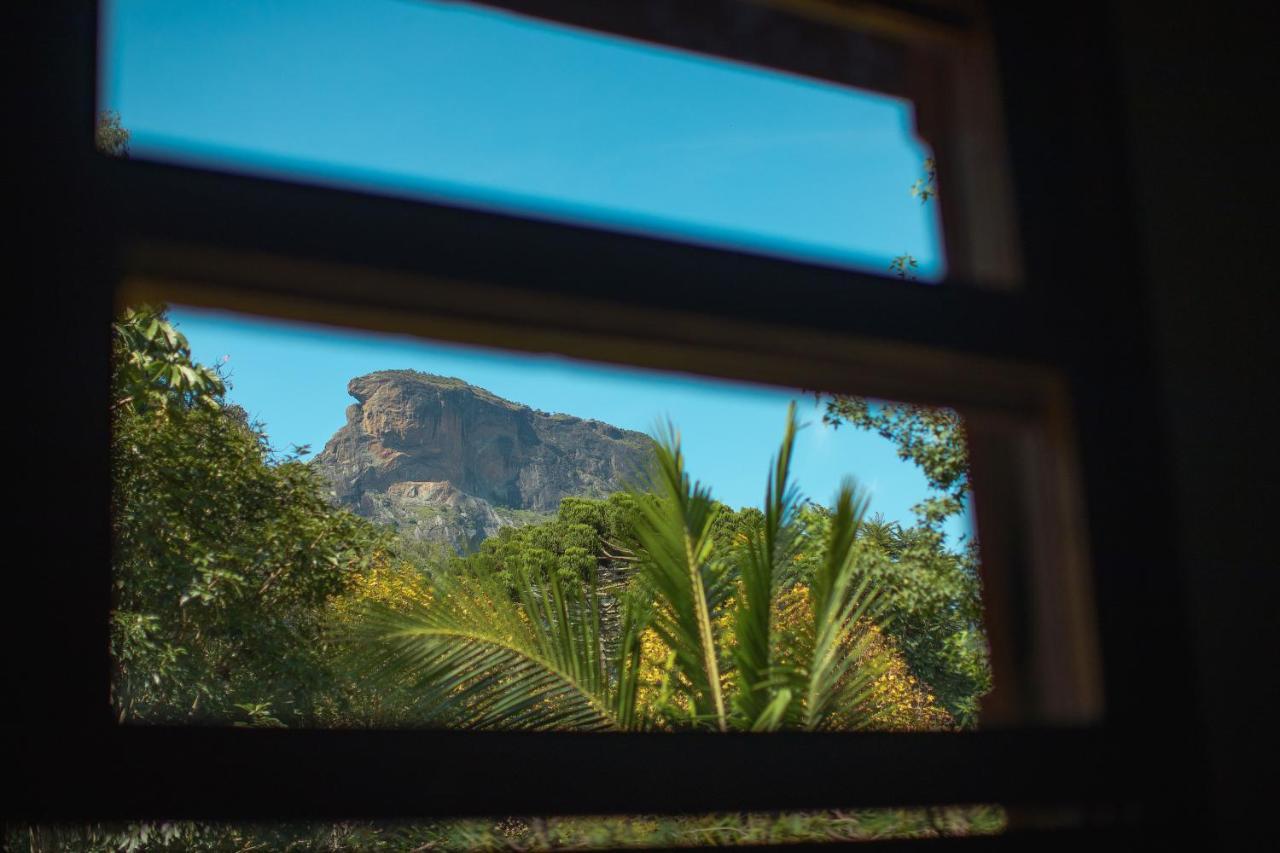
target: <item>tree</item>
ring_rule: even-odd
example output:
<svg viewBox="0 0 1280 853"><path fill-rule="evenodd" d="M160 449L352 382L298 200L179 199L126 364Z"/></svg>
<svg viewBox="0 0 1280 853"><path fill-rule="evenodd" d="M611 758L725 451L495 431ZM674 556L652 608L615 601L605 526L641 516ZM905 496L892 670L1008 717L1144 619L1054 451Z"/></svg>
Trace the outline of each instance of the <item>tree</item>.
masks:
<svg viewBox="0 0 1280 853"><path fill-rule="evenodd" d="M193 363L187 342L158 309L128 309L114 326L112 473L113 477L114 603L111 615L111 648L116 668L111 700L121 721L176 722L206 719L269 723L302 722L312 718L330 680L323 631L324 604L384 555L386 539L367 522L329 505L314 471L293 457L275 460L262 429L249 423L242 410L225 405L225 383L215 370Z"/></svg>
<svg viewBox="0 0 1280 853"><path fill-rule="evenodd" d="M858 535L866 555L860 566L883 590L883 630L896 644L912 674L921 680L941 708L962 728L976 724L980 700L991 688L989 651L982 623L981 586L977 568L976 548L972 542L959 552L949 549L936 531L921 525L906 527L877 517L864 521ZM810 508L805 522L821 530L826 521L823 509Z"/></svg>
<svg viewBox="0 0 1280 853"><path fill-rule="evenodd" d="M829 395L825 401L824 423L834 428L846 424L874 432L897 445L899 457L916 465L925 476L930 487L939 493L917 505L913 510L926 526L936 530L948 518L963 512L970 487L967 442L963 420L955 410L943 407L881 401L850 395Z"/></svg>
<svg viewBox="0 0 1280 853"><path fill-rule="evenodd" d="M970 490L970 466L964 420L951 408L873 400L856 395L825 395L824 423L835 429L844 424L874 432L897 445L899 457L918 466L935 494L913 507L920 525L907 529L880 521L864 526L865 536L876 539L881 560L876 571L891 591L887 598L892 605L892 633L898 639L914 671L923 676L940 695L943 706L964 725L975 723L979 698L991 689L989 653L981 619L981 588L975 543L969 540L958 553L946 549L942 524L964 511ZM925 160L925 175L914 183L910 192L924 204L937 196L936 167L932 158ZM915 258L906 253L894 259L889 269L905 279L917 265Z"/></svg>

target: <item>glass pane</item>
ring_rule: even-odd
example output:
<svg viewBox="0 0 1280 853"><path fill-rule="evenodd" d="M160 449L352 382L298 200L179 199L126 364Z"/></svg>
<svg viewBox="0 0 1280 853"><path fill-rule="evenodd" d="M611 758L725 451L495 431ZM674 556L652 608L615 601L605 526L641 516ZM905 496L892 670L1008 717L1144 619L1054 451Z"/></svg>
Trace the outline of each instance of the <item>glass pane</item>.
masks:
<svg viewBox="0 0 1280 853"><path fill-rule="evenodd" d="M329 851L518 850L655 848L837 842L998 834L1006 830L1005 810L995 805L909 809L871 809L812 812L727 814L679 816L639 815L588 817L447 819L427 822L257 823L154 822L150 823L12 827L6 830L6 849L36 853L47 851L108 851L121 850L182 851L321 850Z"/></svg>
<svg viewBox="0 0 1280 853"><path fill-rule="evenodd" d="M929 185L928 152L913 134L913 107L901 99L518 17L467 3L390 0L228 0L215 4L185 0L112 0L103 4L102 101L130 133L132 156L298 179L540 216L937 281L946 270L937 211L917 190ZM906 256L916 264L890 270L895 259Z"/></svg>
<svg viewBox="0 0 1280 853"><path fill-rule="evenodd" d="M116 322L113 455L115 496L114 704L120 721L288 726L406 726L580 730L817 729L953 730L973 726L990 677L969 501L964 424L950 411L284 323L179 307L164 312L138 307Z"/></svg>

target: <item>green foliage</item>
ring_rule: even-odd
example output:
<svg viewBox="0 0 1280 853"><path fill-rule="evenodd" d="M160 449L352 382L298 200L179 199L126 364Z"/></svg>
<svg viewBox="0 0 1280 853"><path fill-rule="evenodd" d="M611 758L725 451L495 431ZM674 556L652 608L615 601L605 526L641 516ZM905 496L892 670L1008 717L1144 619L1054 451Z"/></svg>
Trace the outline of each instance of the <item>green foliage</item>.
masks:
<svg viewBox="0 0 1280 853"><path fill-rule="evenodd" d="M723 732L728 724L720 673L720 657L713 618L730 598L732 578L714 546L713 527L719 509L704 486L691 482L685 468L678 436L670 431L662 439L655 461L654 483L657 499L638 499L637 537L644 551L640 576L643 586L651 588L659 604L652 610L652 627L672 654L683 679L681 684L693 721L709 723Z"/></svg>
<svg viewBox="0 0 1280 853"><path fill-rule="evenodd" d="M508 585L493 575L450 574L435 578L430 601L422 605L372 605L354 628L357 667L375 679L383 679L420 694L414 715L419 722L469 728L510 728L603 730L616 727L613 694L618 685L609 681L597 601L580 583L562 583L557 572L546 573L535 567L518 569L513 583L519 598L512 600Z"/></svg>
<svg viewBox="0 0 1280 853"><path fill-rule="evenodd" d="M796 727L804 686L796 684L796 673L813 671L812 613L779 613L782 602L796 602L794 591L822 596L821 574L839 564L820 565L820 556L839 550L848 533L832 533L833 511L811 504L797 506L794 490L777 486L787 482L789 456L782 452L771 467L764 510L709 505L711 551L719 561L703 582L714 593L707 596L722 694L730 690L725 722L742 728ZM719 725L714 696L702 655L696 609L666 617L630 612L647 638L663 625L662 635L639 643L621 628L636 586L648 582L641 564L652 553L637 533L643 502L660 511L662 501L679 499L679 481L668 471L675 498L619 494L604 500L566 498L553 521L503 530L475 552L433 572L493 581L486 595L519 603L521 584L549 582L553 574L563 595L598 601L601 641L608 650L627 642L627 654L612 660L620 668L648 642L652 653L648 668L661 670L666 698L634 700L626 691L603 698L633 725ZM927 527L904 528L875 519L857 525L853 583L872 582L881 590L878 610L884 630L913 673L953 720L965 726L974 722L980 697L990 688L987 646L981 627L980 587L972 547L958 554L946 548L941 535ZM835 705L858 705L874 666L849 667L828 683L850 691ZM665 594L690 601L692 580L685 581L669 563ZM674 641L684 643L684 657L663 668ZM682 561L679 546L659 547L654 551ZM652 589L638 596L650 602L667 600ZM684 522L666 515L679 540ZM890 716L873 724L898 725L902 718ZM840 660L851 661L857 648L845 648ZM801 655L808 655L809 669L794 665ZM377 690L389 696L392 684L384 682ZM858 515L851 504L848 518Z"/></svg>
<svg viewBox="0 0 1280 853"><path fill-rule="evenodd" d="M935 694L940 705L963 727L975 725L981 697L991 689L989 651L982 625L981 584L977 569L976 547L971 543L959 554L946 548L939 532L922 525L906 528L878 517L863 522L858 533L862 557L858 564L859 577L869 578L882 592L880 621L886 633L894 639L913 673ZM832 522L830 511L811 505L802 512L801 523L809 536L822 535Z"/></svg>
<svg viewBox="0 0 1280 853"><path fill-rule="evenodd" d="M909 253L905 253L894 257L888 267L888 270L893 273L899 278L903 280L917 280L916 270L918 269L918 259Z"/></svg>
<svg viewBox="0 0 1280 853"><path fill-rule="evenodd" d="M773 682L777 663L773 627L776 591L785 580L799 547L795 522L799 491L788 482L795 427L794 417L790 417L780 452L766 481L764 512L745 532L741 563L741 588L734 616L735 639L734 658L737 668L738 690L734 700L735 708L753 730L767 730L779 727L794 695L785 684L775 693L761 688Z"/></svg>
<svg viewBox="0 0 1280 853"><path fill-rule="evenodd" d="M520 572L536 570L546 574L556 572L564 583L581 582L597 565L605 573L605 583L616 576L616 564L634 557L633 497L621 492L603 500L570 497L563 500L555 517L542 523L502 528L496 535L486 539L475 553L452 560L454 570L481 575L495 575L513 587ZM607 553L615 554L616 559L607 560Z"/></svg>
<svg viewBox="0 0 1280 853"><path fill-rule="evenodd" d="M225 385L217 370L193 363L187 339L167 322L162 311L146 307L125 309L118 322L113 325L113 408L140 414L159 409L174 413L195 407L220 409Z"/></svg>
<svg viewBox="0 0 1280 853"><path fill-rule="evenodd" d="M95 145L100 151L114 156L127 157L129 153L130 132L123 127L119 114L114 111L107 110L99 113L95 125Z"/></svg>
<svg viewBox="0 0 1280 853"><path fill-rule="evenodd" d="M669 432L657 446L651 494L635 493L602 501L566 500L555 522L503 534L495 543L435 574L429 595L410 608L373 601L349 633L361 668L393 689L419 692L415 712L432 721L468 727L613 729L691 727L724 729L829 728L866 725L873 721L865 705L878 666L867 650L876 583L856 539L865 503L847 483L821 539L814 541L811 573L801 578L793 567L799 520L788 471L796 425L793 405L782 447L771 471L765 511L734 514L712 501L706 489L689 481L677 435ZM661 699L652 705L638 701L646 636L653 635L667 658ZM784 643L776 618L784 589L795 591L799 580L809 585L806 615ZM747 638L743 648L726 626L732 621Z"/></svg>
<svg viewBox="0 0 1280 853"><path fill-rule="evenodd" d="M999 807L972 806L943 808L835 810L807 812L713 814L678 816L635 815L537 818L478 818L417 822L381 822L238 824L174 822L82 827L10 826L4 835L5 849L30 853L77 851L84 853L116 853L134 851L213 853L248 853L252 851L361 851L490 850L535 851L557 849L647 849L922 838L997 833L1004 829L1005 815Z"/></svg>
<svg viewBox="0 0 1280 853"><path fill-rule="evenodd" d="M863 549L857 547L856 538L867 504L865 496L855 493L850 482L841 487L828 528L827 546L813 575L810 597L814 618L804 709L804 726L808 729L822 728L827 720L847 715L849 709L859 707L869 694L874 673L869 667L861 671L854 669L854 679L845 677L864 656L864 647L871 637L855 630L868 615L870 607L880 593L873 574L862 569Z"/></svg>
<svg viewBox="0 0 1280 853"><path fill-rule="evenodd" d="M454 549L446 543L442 542L417 539L400 534L396 538L393 548L395 556L418 567L428 567L440 565L447 562L455 553Z"/></svg>
<svg viewBox="0 0 1280 853"><path fill-rule="evenodd" d="M329 676L322 640L322 605L377 555L384 538L368 523L327 503L315 472L293 457L276 460L261 430L247 423L242 411L223 404L224 383L214 370L192 363L187 343L157 309L127 310L114 327L113 495L114 577L111 646L116 666L112 700L121 721L239 720L252 723L302 722L311 718Z"/></svg>
<svg viewBox="0 0 1280 853"><path fill-rule="evenodd" d="M927 526L937 530L946 519L963 511L970 484L967 442L963 420L955 410L942 407L870 400L863 397L844 395L831 395L826 398L823 422L833 428L846 424L874 432L897 445L899 457L916 465L925 476L931 488L941 493L912 508Z"/></svg>
<svg viewBox="0 0 1280 853"><path fill-rule="evenodd" d="M864 539L872 556L864 564L886 591L887 630L897 641L913 671L935 690L942 705L962 726L975 723L979 698L991 689L989 652L982 627L981 590L975 542L969 541L958 554L946 547L942 527L946 520L964 512L970 489L970 466L964 422L957 412L949 408L880 401L852 395L826 395L823 422L834 429L846 424L878 434L897 445L899 458L917 465L935 493L912 508L920 523L908 529L879 520L864 526ZM924 162L925 175L912 185L911 194L925 204L937 196L936 165L931 157ZM888 269L902 279L915 278L918 261L908 253L893 259ZM820 516L810 516L809 523L825 524Z"/></svg>
<svg viewBox="0 0 1280 853"><path fill-rule="evenodd" d="M923 177L916 180L910 190L912 196L919 198L922 204L937 196L937 186L936 182L937 176L934 158L925 158L923 166L925 173Z"/></svg>

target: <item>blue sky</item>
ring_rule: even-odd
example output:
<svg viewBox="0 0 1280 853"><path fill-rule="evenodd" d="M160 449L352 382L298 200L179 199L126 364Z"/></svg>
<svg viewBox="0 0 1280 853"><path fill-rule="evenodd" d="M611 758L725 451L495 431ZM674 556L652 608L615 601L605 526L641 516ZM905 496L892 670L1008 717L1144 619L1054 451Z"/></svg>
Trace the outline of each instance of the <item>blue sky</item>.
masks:
<svg viewBox="0 0 1280 853"><path fill-rule="evenodd" d="M910 104L896 99L543 24L459 3L391 0L110 0L104 3L102 99L132 132L132 156L191 163L569 219L882 271L894 256L908 251L920 259L922 279L940 277L944 264L935 205L923 206L908 193L927 153L910 134ZM534 408L588 417L646 432L666 416L681 428L692 472L732 506L759 504L769 457L776 451L788 401L799 398L804 421L796 461L797 480L809 496L826 502L844 474L855 474L872 493L872 510L902 521L928 492L923 477L884 440L858 431L823 427L813 399L781 390L294 325L178 308L172 313L203 363L229 357L233 399L263 421L276 447L307 443L317 452L344 420L347 380L375 369L410 368L457 377Z"/></svg>
<svg viewBox="0 0 1280 853"><path fill-rule="evenodd" d="M101 97L132 132L134 155L502 208L883 271L892 258L907 251L919 259L921 280L938 278L944 269L936 205L923 206L908 193L928 152L911 136L911 105L906 101L746 66L568 29L460 3L384 0L105 0Z"/></svg>

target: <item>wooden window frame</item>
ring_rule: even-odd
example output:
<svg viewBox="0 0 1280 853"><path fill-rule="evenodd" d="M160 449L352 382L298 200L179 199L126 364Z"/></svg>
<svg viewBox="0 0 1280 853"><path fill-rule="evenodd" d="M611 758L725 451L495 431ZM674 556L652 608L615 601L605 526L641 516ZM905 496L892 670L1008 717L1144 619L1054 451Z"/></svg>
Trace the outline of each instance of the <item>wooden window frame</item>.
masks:
<svg viewBox="0 0 1280 853"><path fill-rule="evenodd" d="M1152 715L1152 690L1185 680L1188 661L1173 588L1157 583L1169 546L1160 544L1163 471L1139 416L1154 398L1123 197L1127 169L1106 137L1118 124L1114 98L1081 105L1116 80L1105 48L1088 37L1103 21L1099 7L1051 25L997 6L984 21L979 47L1002 68L1003 99L974 110L984 123L998 105L1012 163L1011 202L985 222L949 214L979 231L958 266L987 286L924 286L798 262L344 191L97 156L90 147L95 87L96 3L24 18L58 74L48 78L49 169L38 175L66 206L34 222L46 235L70 227L75 250L49 258L31 304L56 311L66 342L45 366L49 376L79 379L75 400L47 391L49 422L38 440L56 442L82 478L82 500L61 515L36 507L26 523L51 535L73 525L52 574L23 580L28 609L5 627L16 642L55 625L58 639L16 670L26 701L7 748L27 785L6 808L20 820L176 818L268 819L760 810L1001 802L1038 844L1069 837L1035 830L1060 815L1109 838L1158 833L1196 801L1196 742L1187 742L1189 711ZM161 293L258 313L677 369L694 353L719 375L932 401L1003 414L1010 431L1033 424L1061 469L1040 473L1057 482L1078 469L1080 496L1067 495L1032 523L1062 531L1063 518L1086 561L1065 593L1096 614L1101 659L1091 663L1080 623L1044 628L1046 576L1026 564L1027 542L1009 545L994 629L1004 725L965 734L585 735L406 731L247 731L114 725L106 703L110 549L107 387L108 320L120 297ZM935 84L976 19L970 4L756 2L745 30L739 2L654 2L638 17L635 3L502 2L492 5L865 86L826 52L797 52L796 45L846 39L849 20L886 38L917 31ZM1089 723L1077 695L1092 676L1078 667L1100 670L1105 715ZM1015 252L994 246L1015 204L1021 213ZM939 145L957 163L965 134L953 117L940 123L961 142ZM992 163L990 140L969 139L973 162ZM995 439L975 451L1004 465ZM804 354L822 340L825 364ZM1160 635L1163 657L1152 658L1149 638ZM969 844L1007 846L1014 837ZM1000 518L1016 504L985 509Z"/></svg>

